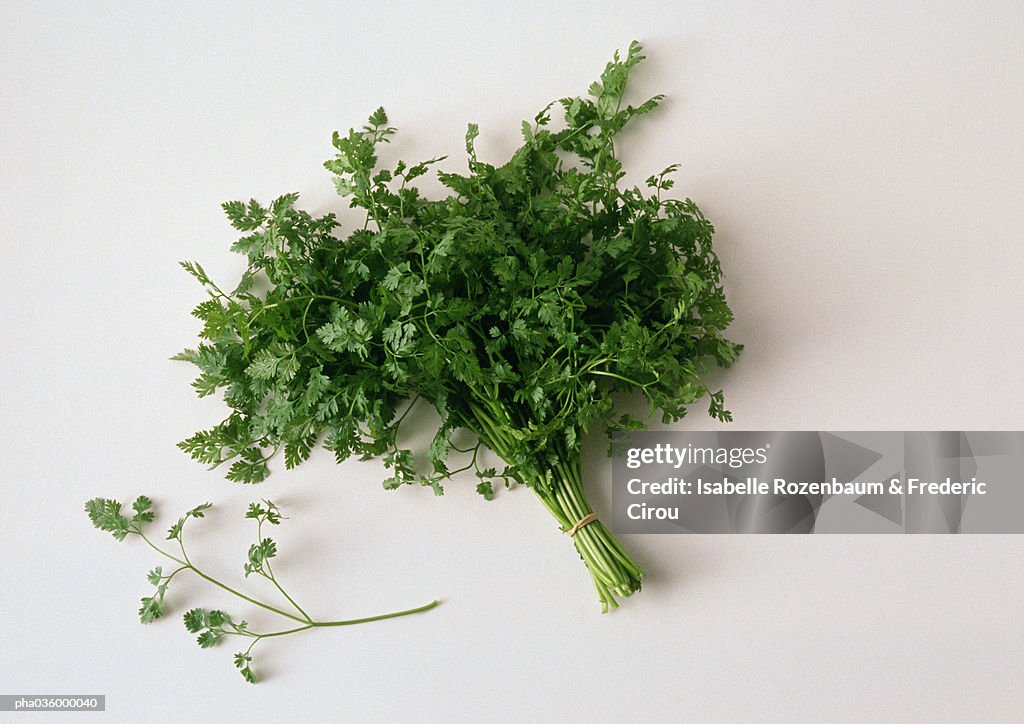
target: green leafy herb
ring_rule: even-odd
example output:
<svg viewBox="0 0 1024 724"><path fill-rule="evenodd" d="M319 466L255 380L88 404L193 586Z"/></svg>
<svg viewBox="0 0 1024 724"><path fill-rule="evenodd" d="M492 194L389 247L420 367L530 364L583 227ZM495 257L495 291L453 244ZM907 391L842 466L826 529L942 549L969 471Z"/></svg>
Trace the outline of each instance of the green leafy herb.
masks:
<svg viewBox="0 0 1024 724"><path fill-rule="evenodd" d="M122 504L115 500L96 498L87 502L85 508L94 526L113 535L116 540L122 541L129 535L139 536L155 551L175 563L177 567L167 575L159 565L147 574L147 581L156 588L153 594L142 598L139 613L141 623L150 623L162 617L166 610L165 595L173 578L187 571L245 601L297 624L287 629L262 633L250 631L246 620L236 621L224 611L195 608L184 613L184 625L191 634L197 634L197 644L203 648L214 647L224 638L233 637L250 642L245 650L234 655L235 664L246 681L256 684L257 678L250 665L254 646L265 638L288 635L315 628L352 625L404 616L428 610L438 605L437 600L416 608L352 620L316 621L281 587L269 561L276 556L277 548L273 540L264 536L264 524L279 525L283 517L275 504L266 500L250 505L246 518L257 520L257 541L249 550L248 561L244 565L245 575L256 574L267 579L287 601L293 611L285 610L242 593L204 572L193 563L186 551L183 535L185 525L189 518L203 518L212 504L205 503L189 511L170 528L166 539L177 542L177 551L171 552L156 545L144 531L144 525L154 521L153 502L141 495L132 506L134 514L130 519L121 513Z"/></svg>
<svg viewBox="0 0 1024 724"><path fill-rule="evenodd" d="M490 500L497 484L529 486L566 532L592 512L581 485L580 444L589 431L635 429L644 424L616 410L615 394L638 391L665 423L680 419L696 401L707 396L711 417L730 421L721 391L709 389L705 377L710 367L731 365L742 348L722 336L733 317L722 292L720 263L712 247L713 228L692 200L669 197L675 164L648 177L644 188L623 186L624 170L616 154L615 137L631 120L657 108L661 95L631 106L624 95L630 73L644 57L634 42L623 59L617 53L585 97L562 98L522 124L522 144L505 164L494 166L477 157L478 126L470 124L466 135L467 173L437 172L450 195L428 200L412 182L442 159L381 168L376 151L396 133L382 108L363 127L333 137L336 156L325 163L340 194L365 213L365 224L340 239L334 214L317 217L295 207L297 194L287 194L264 206L256 201L224 203L230 223L244 235L231 248L247 256L249 265L235 289L226 293L194 262L183 265L210 294L193 312L203 323L199 346L176 355L200 368L194 386L200 397L221 389L231 412L222 422L179 443L195 459L212 467L228 464L228 479L254 484L268 476L267 461L283 448L286 468L301 464L320 443L338 459L380 457L390 470L385 488L419 483L442 495L444 482L463 469L476 471L478 492ZM593 579L604 610L639 589L643 572L599 521L579 529L572 538ZM411 408L421 401L434 407L442 420L427 451L414 451L402 445L401 428ZM505 463L501 469L482 465L480 450L487 447ZM250 563L256 571L268 557L259 549ZM551 117L557 105L565 122L558 129ZM460 446L468 431L475 443Z"/></svg>

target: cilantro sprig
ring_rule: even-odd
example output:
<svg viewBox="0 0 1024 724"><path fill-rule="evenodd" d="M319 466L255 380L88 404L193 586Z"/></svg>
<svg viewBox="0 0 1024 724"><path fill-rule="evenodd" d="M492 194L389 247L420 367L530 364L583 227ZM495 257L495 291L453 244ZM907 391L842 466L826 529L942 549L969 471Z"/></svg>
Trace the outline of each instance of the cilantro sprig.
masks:
<svg viewBox="0 0 1024 724"><path fill-rule="evenodd" d="M390 471L385 488L419 483L442 495L444 483L459 471L473 471L479 492L489 500L498 485L522 484L533 490L564 532L593 513L583 491L580 442L592 430L640 429L645 423L617 410L616 393L639 393L666 424L684 417L689 406L706 397L711 417L729 422L722 391L708 387L707 372L733 363L742 348L723 336L733 316L723 294L721 266L712 246L713 227L692 200L670 197L676 164L649 176L644 187L626 187L615 141L626 124L658 107L660 95L633 106L624 99L628 79L644 56L635 41L623 58L617 53L585 96L562 98L521 124L521 146L501 165L486 163L475 150L479 128L471 123L466 134L467 173L436 171L449 195L431 200L414 183L443 159L381 167L377 150L396 134L382 108L361 128L333 136L336 155L325 163L340 194L365 215L363 225L340 237L336 215L314 216L296 207L297 194L286 194L270 203L232 201L222 207L241 236L231 249L247 256L248 267L230 292L216 285L197 262L183 263L210 295L192 312L203 324L199 345L176 356L200 368L194 387L200 396L221 392L231 411L222 422L179 443L183 450L210 467L225 466L230 480L254 484L269 475L268 461L283 450L285 468L296 467L320 444L341 460L381 458ZM599 520L576 530L572 541L589 569L604 611L640 588L643 572ZM441 419L427 451L415 451L403 443L404 422L419 403L433 407ZM488 465L483 449L495 453L504 465Z"/></svg>
<svg viewBox="0 0 1024 724"><path fill-rule="evenodd" d="M169 528L166 539L177 543L177 550L172 552L159 547L145 533L145 526L155 520L155 511L152 501L147 496L139 496L133 504L131 517L122 512L122 503L111 499L96 498L86 502L85 509L95 528L111 533L116 540L123 541L129 536L138 536L155 551L175 564L175 569L166 574L160 565L148 572L147 581L154 586L154 593L141 599L139 618L142 623L150 623L163 617L167 609L165 596L172 579L184 572L190 572L242 600L298 624L286 629L261 633L250 630L246 620L235 620L225 611L194 608L184 614L184 623L188 633L197 634L196 643L203 648L215 647L223 639L233 637L249 642L248 647L234 655L235 666L248 683L257 683L257 677L251 667L253 649L261 640L293 634L316 628L354 625L414 614L434 608L439 602L435 600L423 606L405 610L356 619L331 621L314 620L282 587L272 569L271 561L277 554L276 542L264 535L264 524L278 526L283 518L277 505L268 500L251 503L245 517L257 521L257 542L249 548L247 561L243 567L246 577L255 574L267 579L287 601L292 611L264 602L240 592L198 568L189 557L184 542L185 525L191 519L203 518L212 504L204 503L188 511Z"/></svg>

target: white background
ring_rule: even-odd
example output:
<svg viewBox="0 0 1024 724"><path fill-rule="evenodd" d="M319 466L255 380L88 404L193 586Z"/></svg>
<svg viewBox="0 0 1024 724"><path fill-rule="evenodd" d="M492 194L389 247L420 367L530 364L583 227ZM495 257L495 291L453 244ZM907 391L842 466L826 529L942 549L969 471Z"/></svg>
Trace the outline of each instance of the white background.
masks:
<svg viewBox="0 0 1024 724"><path fill-rule="evenodd" d="M1024 537L720 536L623 536L649 573L645 590L612 615L600 616L582 564L528 490L511 491L488 504L461 478L439 499L425 489L381 490L379 462L336 464L322 451L298 470L276 472L258 490L234 485L188 460L173 443L222 417L222 402L192 397L190 367L166 358L194 341L197 325L187 312L203 293L176 263L194 258L229 283L243 268L218 203L297 190L310 211L342 210L321 162L331 155L330 133L358 124L381 103L400 130L390 154L416 160L451 152L447 168L459 171L465 122L479 122L481 156L500 163L518 140L518 124L554 98L584 92L614 50L639 37L650 57L632 79L635 100L664 91L670 99L623 138L619 151L635 180L680 161L678 193L694 198L714 223L744 356L720 380L739 429L1021 429L1024 406L1023 194L1024 8L1020 3L726 3L461 3L263 4L3 2L0 6L2 436L0 693L106 693L109 720L555 721L656 719L1009 720L1019 711L1024 673ZM238 577L250 531L241 511L256 496L274 497L292 517L277 534L282 550L277 569L299 600L321 617L363 615L444 598L442 607L418 617L261 643L255 664L266 680L251 688L232 669L230 644L205 652L191 642L178 617L188 606L226 606L264 627L274 623L191 581L172 587L169 618L143 628L134 615L156 557L135 539L120 545L89 527L81 503L94 495L133 497L142 492L158 500L162 523L204 499L218 505L193 531L194 555L223 576ZM598 511L608 512L610 468L596 439L587 446L586 478ZM701 407L679 428L714 429Z"/></svg>

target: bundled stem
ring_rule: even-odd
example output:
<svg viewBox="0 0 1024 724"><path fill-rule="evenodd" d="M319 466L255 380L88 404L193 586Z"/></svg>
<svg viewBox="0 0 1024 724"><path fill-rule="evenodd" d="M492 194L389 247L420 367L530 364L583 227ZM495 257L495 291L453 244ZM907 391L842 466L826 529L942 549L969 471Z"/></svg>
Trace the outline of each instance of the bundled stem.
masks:
<svg viewBox="0 0 1024 724"><path fill-rule="evenodd" d="M615 596L628 596L640 590L643 571L626 552L605 525L598 519L578 529L573 536L573 541L578 553L586 565L596 588L603 612L618 606ZM583 491L581 475L581 462L578 457L574 460L564 459L558 463L550 492L538 491L538 496L566 532L593 512Z"/></svg>
<svg viewBox="0 0 1024 724"><path fill-rule="evenodd" d="M644 573L600 520L596 520L579 528L572 536L574 545L592 578L603 612L619 607L615 596L625 597L639 591ZM569 452L564 445L555 445L558 460L548 475L519 475L534 491L565 534L593 513L583 488L580 455ZM481 440L508 463L513 461L514 442L509 431L513 428L498 421L505 418L498 405L492 403L487 410L484 405L473 405L473 419L465 425L476 431Z"/></svg>

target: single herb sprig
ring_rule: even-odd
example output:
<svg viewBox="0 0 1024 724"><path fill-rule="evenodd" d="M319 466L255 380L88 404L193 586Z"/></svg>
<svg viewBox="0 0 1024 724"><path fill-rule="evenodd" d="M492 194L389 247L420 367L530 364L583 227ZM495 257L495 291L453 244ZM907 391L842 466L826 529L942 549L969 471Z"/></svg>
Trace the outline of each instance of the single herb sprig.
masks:
<svg viewBox="0 0 1024 724"><path fill-rule="evenodd" d="M197 634L197 644L203 648L213 647L226 637L236 637L249 641L248 647L234 655L234 662L246 682L257 683L257 677L251 667L253 647L264 639L293 634L316 628L354 625L404 616L426 611L438 605L437 600L416 608L356 619L333 621L315 621L282 587L272 569L271 561L277 554L276 543L262 532L264 524L278 525L283 518L277 505L268 500L250 504L245 517L257 522L257 542L249 548L247 561L243 567L246 577L253 574L266 578L287 601L293 611L288 611L244 594L202 571L191 560L186 550L183 538L186 521L204 517L211 504L205 503L188 511L169 528L166 539L177 542L177 551L170 552L156 545L144 532L144 525L154 522L155 514L153 504L149 497L139 496L132 505L132 518L122 513L122 504L115 500L98 498L87 501L85 508L94 526L113 535L116 540L122 541L131 535L138 536L161 555L175 563L177 567L166 575L160 565L147 573L147 580L156 588L152 594L141 599L139 618L142 623L150 623L162 617L166 611L165 596L172 578L187 570L242 600L298 624L286 629L263 633L252 632L244 619L236 621L224 611L194 608L184 614L184 625L190 633Z"/></svg>
<svg viewBox="0 0 1024 724"><path fill-rule="evenodd" d="M468 173L438 172L437 177L450 193L434 201L421 195L414 182L441 159L381 168L376 152L396 134L382 108L363 127L333 137L336 155L325 163L340 194L366 214L361 227L338 239L334 214L316 217L295 207L297 194L287 194L270 203L231 201L222 207L241 236L231 249L246 255L249 264L235 288L220 287L194 262L182 263L210 294L192 313L203 322L200 344L175 356L200 368L193 387L201 397L221 391L231 411L223 421L180 442L181 449L210 467L225 465L230 480L254 484L269 475L268 460L282 450L287 469L299 465L319 443L338 459L380 457L391 473L383 483L387 489L419 483L442 495L444 482L463 469L475 472L478 492L490 500L497 484L523 484L534 491L586 563L604 611L640 588L643 572L600 521L595 521L582 485L581 441L591 430L616 431L642 428L644 423L616 409L618 393L638 393L665 423L681 419L689 406L706 397L711 417L729 422L722 391L709 387L708 372L734 363L742 347L723 336L733 317L722 288L722 270L712 245L713 227L692 200L672 198L674 164L648 177L644 187L626 187L615 141L626 124L658 107L660 94L634 106L624 100L627 81L644 56L635 42L623 59L617 52L585 96L554 101L521 126L522 144L502 166L485 163L474 149L479 128L471 123L465 136ZM416 404L433 406L441 421L425 454L403 445L403 424ZM487 448L505 463L491 468L479 451ZM559 105L564 124L551 118Z"/></svg>

